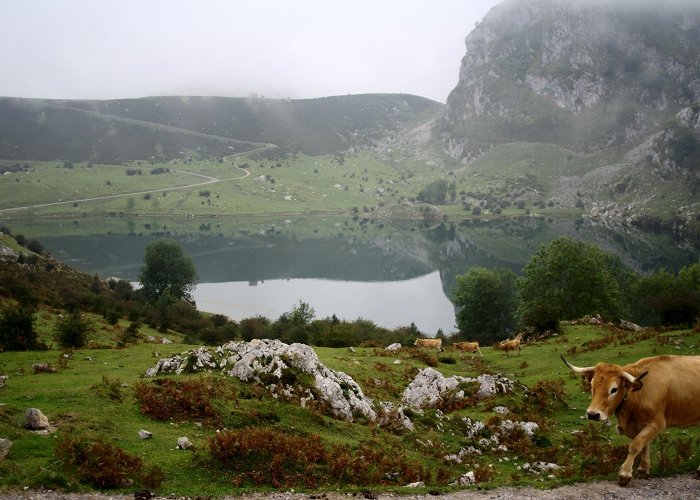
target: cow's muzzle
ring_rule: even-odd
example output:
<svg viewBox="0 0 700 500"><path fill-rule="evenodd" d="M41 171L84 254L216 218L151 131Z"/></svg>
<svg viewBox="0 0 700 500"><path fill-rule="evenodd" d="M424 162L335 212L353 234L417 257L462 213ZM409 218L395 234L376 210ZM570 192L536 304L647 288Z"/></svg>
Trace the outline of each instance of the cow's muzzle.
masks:
<svg viewBox="0 0 700 500"><path fill-rule="evenodd" d="M601 421L607 426L611 425L610 424L608 417L604 414L599 411L588 410L590 411L587 411L587 416L589 420L597 421Z"/></svg>
<svg viewBox="0 0 700 500"><path fill-rule="evenodd" d="M588 419L590 420L599 421L601 418L600 412L596 411L588 411L587 414Z"/></svg>

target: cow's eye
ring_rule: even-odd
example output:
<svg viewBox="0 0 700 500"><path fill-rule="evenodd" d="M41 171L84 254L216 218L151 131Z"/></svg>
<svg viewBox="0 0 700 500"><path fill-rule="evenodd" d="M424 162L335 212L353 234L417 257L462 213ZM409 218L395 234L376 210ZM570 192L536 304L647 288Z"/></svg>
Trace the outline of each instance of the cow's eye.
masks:
<svg viewBox="0 0 700 500"><path fill-rule="evenodd" d="M610 390L610 392L611 394L615 394L617 391L618 390L617 387L613 387Z"/></svg>

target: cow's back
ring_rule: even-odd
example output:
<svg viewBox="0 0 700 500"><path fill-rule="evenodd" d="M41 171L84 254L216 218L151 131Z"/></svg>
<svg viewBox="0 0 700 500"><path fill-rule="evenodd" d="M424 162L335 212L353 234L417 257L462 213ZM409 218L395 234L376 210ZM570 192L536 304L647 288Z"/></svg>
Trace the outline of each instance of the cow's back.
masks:
<svg viewBox="0 0 700 500"><path fill-rule="evenodd" d="M680 356L668 355L642 359L637 362L626 367L635 377L648 370L648 374L644 377L642 389L634 394L638 405L639 417L645 419L659 411L663 411L666 426L673 427L687 427L700 425L700 356Z"/></svg>

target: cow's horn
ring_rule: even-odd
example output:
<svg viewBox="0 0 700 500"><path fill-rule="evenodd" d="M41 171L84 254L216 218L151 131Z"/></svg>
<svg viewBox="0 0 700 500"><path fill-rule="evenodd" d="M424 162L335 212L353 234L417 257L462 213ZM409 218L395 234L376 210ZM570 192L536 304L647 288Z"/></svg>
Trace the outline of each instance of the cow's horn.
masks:
<svg viewBox="0 0 700 500"><path fill-rule="evenodd" d="M586 367L577 367L573 365L565 359L563 355L560 355L565 364L573 371L577 373L588 373L594 371L595 367L594 366Z"/></svg>
<svg viewBox="0 0 700 500"><path fill-rule="evenodd" d="M639 382L644 377L648 374L648 371L643 373L637 377L636 378L627 372L623 370L623 374L626 379L631 383Z"/></svg>

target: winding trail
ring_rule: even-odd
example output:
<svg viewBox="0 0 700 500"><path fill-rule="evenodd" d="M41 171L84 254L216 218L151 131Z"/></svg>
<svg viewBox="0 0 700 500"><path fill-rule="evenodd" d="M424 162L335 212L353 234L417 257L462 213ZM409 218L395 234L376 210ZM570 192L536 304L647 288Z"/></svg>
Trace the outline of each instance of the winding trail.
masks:
<svg viewBox="0 0 700 500"><path fill-rule="evenodd" d="M66 200L1 209L0 214L15 211L33 209L59 205L85 202L148 194L161 192L182 190L222 182L237 180L241 180L251 175L251 172L247 169L235 166L245 174L241 176L223 179L193 172L178 170L172 170L172 172L184 174L205 179L204 181L181 186L154 189L93 197Z"/></svg>

